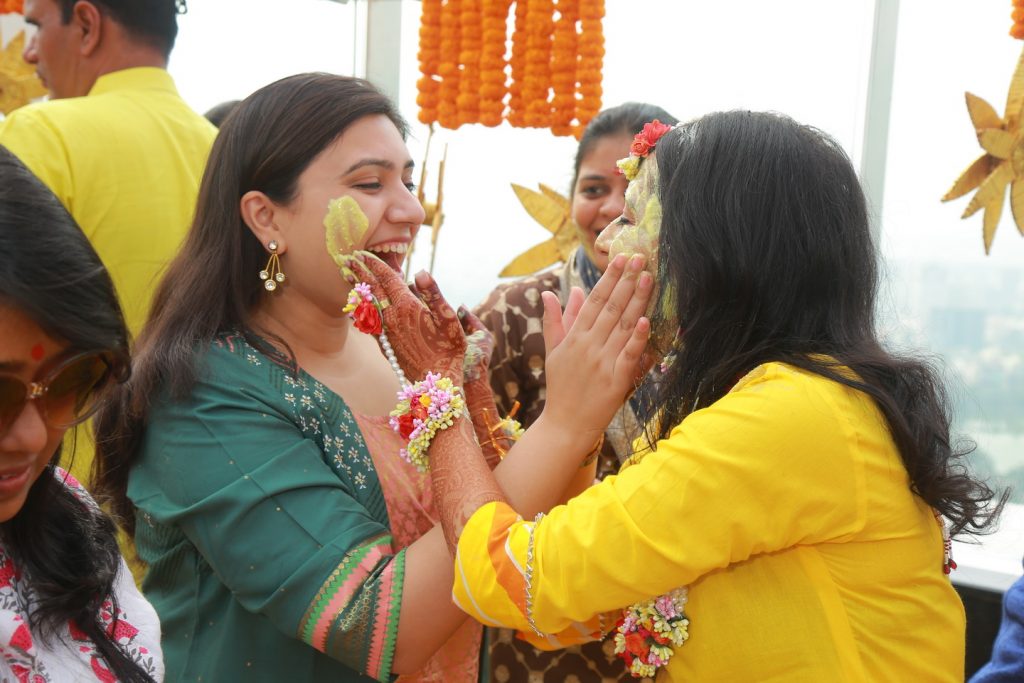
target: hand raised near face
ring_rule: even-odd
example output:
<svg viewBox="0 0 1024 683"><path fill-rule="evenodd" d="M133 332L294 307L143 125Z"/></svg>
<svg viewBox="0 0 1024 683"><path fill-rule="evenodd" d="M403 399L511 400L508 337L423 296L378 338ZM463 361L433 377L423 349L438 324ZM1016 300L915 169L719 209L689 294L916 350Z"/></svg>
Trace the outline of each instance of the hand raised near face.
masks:
<svg viewBox="0 0 1024 683"><path fill-rule="evenodd" d="M649 273L642 272L643 257L635 256L628 260L620 254L609 265L605 273L582 305L579 293L571 295L564 314L552 292L543 294L545 309L544 333L547 349L546 371L547 381L547 397L544 412L556 421L568 421L584 431L600 435L633 387L651 326L643 314L653 289L653 281Z"/></svg>
<svg viewBox="0 0 1024 683"><path fill-rule="evenodd" d="M367 283L383 307L384 328L390 344L401 367L410 381L422 380L428 371L439 373L462 385L463 363L467 345L462 325L458 317L442 296L433 278L425 272L418 273L412 286L407 285L401 275L375 256L367 252L355 252L350 265L355 277Z"/></svg>

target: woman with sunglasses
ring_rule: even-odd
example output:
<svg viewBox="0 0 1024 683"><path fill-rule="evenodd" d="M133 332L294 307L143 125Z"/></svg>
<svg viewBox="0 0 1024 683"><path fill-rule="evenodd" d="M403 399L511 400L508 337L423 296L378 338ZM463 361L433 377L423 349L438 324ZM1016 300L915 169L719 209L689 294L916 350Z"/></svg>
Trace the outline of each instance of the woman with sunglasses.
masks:
<svg viewBox="0 0 1024 683"><path fill-rule="evenodd" d="M0 282L0 422L0 679L40 683L54 681L152 682L164 679L159 624L155 611L139 593L118 550L114 525L75 479L56 466L67 430L91 416L104 389L128 375L128 336L110 278L82 232L54 195L5 148L0 149Z"/></svg>

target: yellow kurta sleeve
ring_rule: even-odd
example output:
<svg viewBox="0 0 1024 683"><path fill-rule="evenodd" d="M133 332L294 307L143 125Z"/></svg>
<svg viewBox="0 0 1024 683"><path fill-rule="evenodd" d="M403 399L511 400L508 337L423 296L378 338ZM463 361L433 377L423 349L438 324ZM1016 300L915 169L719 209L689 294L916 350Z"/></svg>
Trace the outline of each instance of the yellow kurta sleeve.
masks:
<svg viewBox="0 0 1024 683"><path fill-rule="evenodd" d="M0 144L6 147L26 165L50 189L70 212L74 193L72 174L62 132L37 106L30 105L12 112L0 124Z"/></svg>
<svg viewBox="0 0 1024 683"><path fill-rule="evenodd" d="M488 504L473 515L459 541L453 599L467 612L484 623L532 631L530 620L542 633L560 633L610 612L664 593L746 559L799 545L842 540L863 528L865 513L863 447L856 447L860 423L870 423L870 431L877 432L880 417L870 399L839 384L777 363L758 367L717 403L688 417L640 461L553 510L537 524L523 521L505 504Z"/></svg>

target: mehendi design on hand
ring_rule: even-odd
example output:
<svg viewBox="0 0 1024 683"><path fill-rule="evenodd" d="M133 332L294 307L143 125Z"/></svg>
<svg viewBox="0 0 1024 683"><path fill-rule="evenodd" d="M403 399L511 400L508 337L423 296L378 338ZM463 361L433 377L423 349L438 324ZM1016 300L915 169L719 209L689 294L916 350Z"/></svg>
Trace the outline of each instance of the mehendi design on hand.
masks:
<svg viewBox="0 0 1024 683"><path fill-rule="evenodd" d="M454 557L460 535L469 519L481 506L494 501L507 501L484 462L466 463L467 454L479 452L473 431L468 420L462 419L454 426L437 435L430 447L430 466L433 496L446 542L450 552Z"/></svg>

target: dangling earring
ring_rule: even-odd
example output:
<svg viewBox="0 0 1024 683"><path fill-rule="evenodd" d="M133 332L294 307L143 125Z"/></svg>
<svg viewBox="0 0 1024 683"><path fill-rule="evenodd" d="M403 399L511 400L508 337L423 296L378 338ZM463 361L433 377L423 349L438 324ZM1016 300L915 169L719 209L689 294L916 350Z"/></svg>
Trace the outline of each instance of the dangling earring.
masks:
<svg viewBox="0 0 1024 683"><path fill-rule="evenodd" d="M259 278L264 281L265 290L272 291L276 290L278 283L283 283L286 278L280 267L279 256L277 252L278 246L276 241L272 240L267 246L271 253L267 264L264 269L259 272Z"/></svg>

